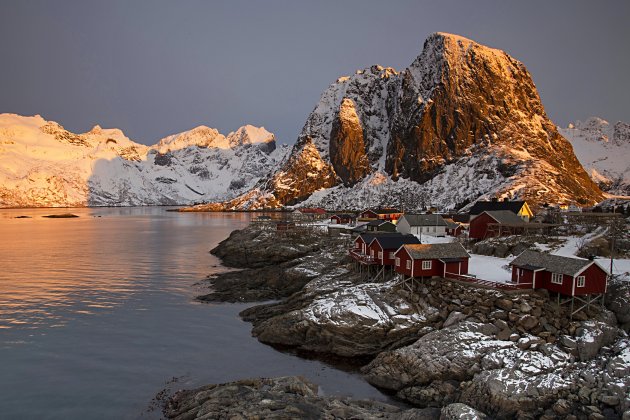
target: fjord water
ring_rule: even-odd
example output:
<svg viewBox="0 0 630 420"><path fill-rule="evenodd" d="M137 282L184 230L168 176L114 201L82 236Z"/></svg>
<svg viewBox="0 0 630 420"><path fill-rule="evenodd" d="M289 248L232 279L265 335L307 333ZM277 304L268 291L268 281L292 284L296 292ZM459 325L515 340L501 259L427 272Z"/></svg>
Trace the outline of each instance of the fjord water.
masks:
<svg viewBox="0 0 630 420"><path fill-rule="evenodd" d="M171 213L162 208L109 208L105 209L24 209L0 210L0 418L103 419L159 417L159 412L148 410L153 396L167 386L177 389L260 376L304 375L319 384L323 393L385 400L383 395L363 381L358 374L340 371L320 362L301 359L260 344L250 336L251 325L239 320L238 314L247 304L205 304L194 301L194 296L206 290L195 284L208 275L225 269L208 251L235 230L249 224L250 215L245 213ZM81 216L73 219L48 219L41 216L68 212Z"/></svg>

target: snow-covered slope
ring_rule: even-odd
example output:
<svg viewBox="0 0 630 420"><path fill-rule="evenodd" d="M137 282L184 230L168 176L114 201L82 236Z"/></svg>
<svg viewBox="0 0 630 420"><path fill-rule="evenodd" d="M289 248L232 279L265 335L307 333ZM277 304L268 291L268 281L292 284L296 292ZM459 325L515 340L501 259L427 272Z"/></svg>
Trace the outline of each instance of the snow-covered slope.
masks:
<svg viewBox="0 0 630 420"><path fill-rule="evenodd" d="M565 128L559 128L560 133L571 142L576 155L593 180L604 190L612 194L625 195L630 195L630 123L618 122L613 125L600 118L592 117L585 121L578 121Z"/></svg>
<svg viewBox="0 0 630 420"><path fill-rule="evenodd" d="M55 122L47 121L40 116L26 117L13 114L0 114L0 206L28 206L145 205L190 204L195 202L230 199L250 189L282 160L288 152L287 146L276 150L274 136L263 128L245 126L226 136L211 128L201 127L167 137L154 146L149 147L133 142L117 129L104 129L98 126L83 134L71 133Z"/></svg>
<svg viewBox="0 0 630 420"><path fill-rule="evenodd" d="M224 208L231 208L236 203L259 208L254 196L258 195L262 203L284 205L325 205L336 208L362 208L366 205L395 204L411 197L424 197L425 203L453 209L472 201L493 196L525 199L533 204L575 202L591 205L602 199L602 193L588 176L573 153L571 146L547 117L533 81L525 66L504 52L484 46L457 35L435 33L426 40L422 52L409 67L400 72L380 66L374 66L340 78L326 89L304 125L290 156L274 174L248 193L247 199L224 203Z"/></svg>

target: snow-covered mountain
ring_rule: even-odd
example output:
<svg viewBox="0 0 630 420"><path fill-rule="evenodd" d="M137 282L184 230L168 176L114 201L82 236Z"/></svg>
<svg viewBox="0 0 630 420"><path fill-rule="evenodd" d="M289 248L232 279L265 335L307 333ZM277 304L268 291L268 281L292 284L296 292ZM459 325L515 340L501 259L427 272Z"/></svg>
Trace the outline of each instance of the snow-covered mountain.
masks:
<svg viewBox="0 0 630 420"><path fill-rule="evenodd" d="M81 134L71 133L55 122L47 121L40 116L28 117L11 114L0 114L0 206L96 206L189 204L202 201L226 200L248 191L283 159L290 149L286 146L276 150L274 135L263 128L245 126L225 136L214 129L201 126L185 132L166 137L153 146L146 146L134 142L117 129L106 129L96 126L89 132Z"/></svg>
<svg viewBox="0 0 630 420"><path fill-rule="evenodd" d="M570 145L548 118L531 77L524 65L502 51L483 46L463 37L437 32L426 39L422 52L409 67L400 72L390 68L374 66L340 78L325 91L307 120L289 157L278 170L245 196L229 202L208 206L212 209L290 205L324 205L337 208L361 208L369 205L410 203L415 207L421 202L447 208L459 208L474 200L493 196L525 199L535 204L570 202L592 204L602 199L602 192L590 179L576 158Z"/></svg>
<svg viewBox="0 0 630 420"><path fill-rule="evenodd" d="M593 180L604 190L612 194L623 195L630 195L630 124L623 122L618 122L613 125L601 118L593 117L585 121L578 121L571 124L566 128L559 128L560 133L570 141L577 157Z"/></svg>

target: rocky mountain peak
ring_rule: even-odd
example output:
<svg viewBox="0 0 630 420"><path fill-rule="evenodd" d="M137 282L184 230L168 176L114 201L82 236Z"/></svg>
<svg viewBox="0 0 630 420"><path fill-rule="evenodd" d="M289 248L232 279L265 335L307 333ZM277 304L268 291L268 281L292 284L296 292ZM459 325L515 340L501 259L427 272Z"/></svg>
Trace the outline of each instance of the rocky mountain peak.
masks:
<svg viewBox="0 0 630 420"><path fill-rule="evenodd" d="M373 66L341 78L328 87L307 119L288 160L263 187L283 204L295 203L329 185L338 187L329 191L338 203L345 196L356 196L373 173L386 173L393 183L383 183L398 191L404 183L407 196L414 189L429 202L438 202L453 208L459 203L473 201L485 194L514 197L536 203L572 201L591 204L602 198L601 192L588 176L576 158L571 147L547 116L531 76L524 65L501 50L484 46L461 36L437 32L428 37L420 54L407 69L400 72L381 66ZM301 170L316 159L323 169L326 182L310 184L289 179L288 173L300 180L306 179ZM318 192L317 199L309 200L308 205L327 204L326 192ZM460 177L465 173L470 184L464 188ZM394 199L403 190L384 195Z"/></svg>

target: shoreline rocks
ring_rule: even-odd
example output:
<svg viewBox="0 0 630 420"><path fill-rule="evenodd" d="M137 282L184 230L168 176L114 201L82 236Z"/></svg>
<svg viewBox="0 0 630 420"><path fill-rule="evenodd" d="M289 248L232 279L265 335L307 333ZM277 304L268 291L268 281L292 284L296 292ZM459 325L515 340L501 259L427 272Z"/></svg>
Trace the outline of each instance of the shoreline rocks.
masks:
<svg viewBox="0 0 630 420"><path fill-rule="evenodd" d="M341 419L360 418L405 419L434 419L439 415L439 410L407 409L373 400L355 400L319 395L318 386L302 377L291 377L247 379L223 384L209 385L191 391L180 391L167 400L163 412L166 418L179 420L206 419L214 418L257 419L267 418L284 419L291 418L308 419L337 418Z"/></svg>
<svg viewBox="0 0 630 420"><path fill-rule="evenodd" d="M619 326L625 321L629 288L622 287L606 301L613 312L595 305L570 317L568 306L560 306L544 291L525 291L514 293L482 288L443 279L417 280L411 283L389 276L382 280L367 279L354 272L346 255L348 242L316 234L302 238L279 236L271 232L257 232L251 229L231 236L212 252L220 256L229 249L247 253L238 243L246 239L256 241L258 250L247 262L244 270L222 274L214 280L212 299L226 301L237 296L252 300L264 295L281 301L249 307L239 315L253 325L252 334L262 342L281 348L316 355L320 358L337 357L358 361L367 381L381 389L395 393L397 398L415 406L441 409L443 418L451 418L458 413L470 413L471 418L483 418L485 414L498 418L529 416L548 418L574 416L581 418L620 417L630 409L630 338ZM267 249L273 263L264 263ZM230 264L236 264L240 257L232 255Z"/></svg>

